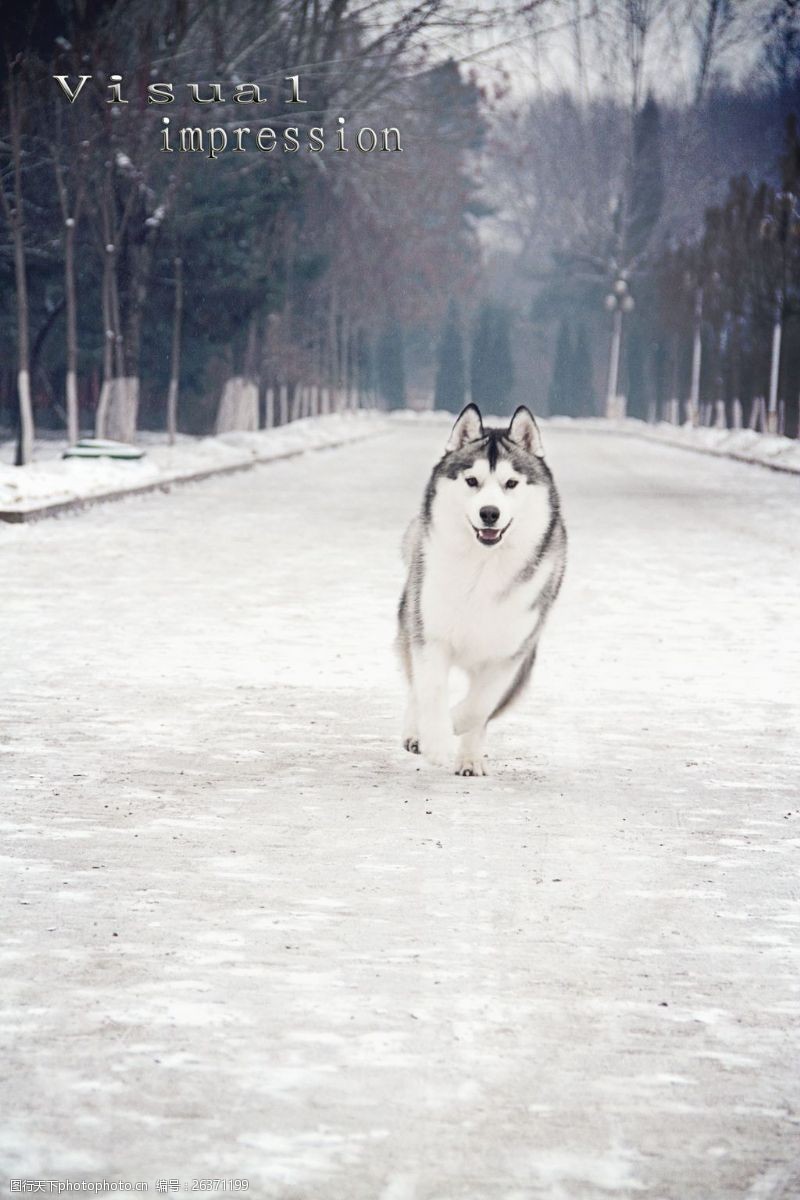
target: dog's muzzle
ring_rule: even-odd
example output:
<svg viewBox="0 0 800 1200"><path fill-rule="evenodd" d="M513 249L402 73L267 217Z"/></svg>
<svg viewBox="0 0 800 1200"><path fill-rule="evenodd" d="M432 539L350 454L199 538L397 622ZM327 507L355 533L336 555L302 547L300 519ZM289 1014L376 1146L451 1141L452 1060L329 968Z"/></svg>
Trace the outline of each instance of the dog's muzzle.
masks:
<svg viewBox="0 0 800 1200"><path fill-rule="evenodd" d="M473 527L479 542L484 545L488 546L498 544L511 523L510 521L503 529L495 527Z"/></svg>

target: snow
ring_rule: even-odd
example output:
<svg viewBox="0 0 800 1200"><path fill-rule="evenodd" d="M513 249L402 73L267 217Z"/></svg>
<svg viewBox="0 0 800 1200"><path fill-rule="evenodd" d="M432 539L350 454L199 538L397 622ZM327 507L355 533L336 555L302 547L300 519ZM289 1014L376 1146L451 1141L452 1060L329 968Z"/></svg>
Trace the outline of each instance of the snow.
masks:
<svg viewBox="0 0 800 1200"><path fill-rule="evenodd" d="M377 430L387 418L371 412L356 412L301 420L277 429L255 433L231 433L202 438L179 435L175 445L167 445L160 434L141 433L137 442L148 450L145 458L134 463L115 460L64 460L60 457L67 444L58 437L37 441L33 462L24 468L13 467L15 443L0 443L0 509L27 514L54 505L173 483L210 472L276 459L288 454L327 447ZM613 421L557 417L538 420L542 428L563 428L637 437L748 462L781 467L783 471L800 473L800 442L761 434L748 430L730 431L663 424L652 426L638 420ZM445 426L455 418L447 412L401 410L389 414L391 421L403 424ZM504 418L485 415L486 423L503 424Z"/></svg>
<svg viewBox="0 0 800 1200"><path fill-rule="evenodd" d="M798 1195L798 851L800 847L797 595L800 549L794 478L622 436L546 427L544 441L561 488L570 538L570 563L529 696L493 733L490 777L460 780L401 751L402 694L391 645L402 574L398 542L443 440L443 421L401 419L370 441L88 511L82 518L0 528L4 646L0 1048L8 1106L0 1130L0 1164L9 1177L96 1179L249 1178L251 1195L268 1200L597 1200L626 1196L745 1199Z"/></svg>
<svg viewBox="0 0 800 1200"><path fill-rule="evenodd" d="M695 427L689 424L678 425L662 422L652 425L639 419L607 420L603 418L579 418L556 417L549 422L556 427L568 425L576 429L627 435L741 461L779 469L786 472L800 474L800 441L781 436L764 434L750 429L731 430L708 427Z"/></svg>
<svg viewBox="0 0 800 1200"><path fill-rule="evenodd" d="M544 431L549 428L636 437L663 444L773 468L783 472L800 474L800 441L781 436L765 434L749 429L732 430L671 424L666 422L651 424L636 418L615 419L556 417L537 417L537 422ZM439 410L401 410L390 414L393 421L441 425L452 422L456 415ZM484 424L507 424L507 417L484 414Z"/></svg>
<svg viewBox="0 0 800 1200"><path fill-rule="evenodd" d="M138 444L146 448L146 457L130 462L111 459L61 459L66 443L58 438L37 442L33 462L22 468L13 466L15 447L13 442L0 443L0 508L27 513L45 506L175 482L210 472L270 461L287 455L328 447L378 431L381 419L372 413L359 412L304 419L279 428L252 433L234 432L213 437L197 438L180 435L173 446L166 444L162 435L140 434Z"/></svg>

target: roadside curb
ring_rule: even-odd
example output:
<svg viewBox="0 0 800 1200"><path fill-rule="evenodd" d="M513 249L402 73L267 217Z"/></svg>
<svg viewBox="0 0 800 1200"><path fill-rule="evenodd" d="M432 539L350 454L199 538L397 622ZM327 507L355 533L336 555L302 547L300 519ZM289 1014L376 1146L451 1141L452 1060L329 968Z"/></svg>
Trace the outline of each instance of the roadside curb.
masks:
<svg viewBox="0 0 800 1200"><path fill-rule="evenodd" d="M29 524L52 517L80 513L94 506L113 502L157 492L169 493L175 488L183 485L202 482L210 478L243 472L254 468L299 457L314 452L338 448L386 432L386 426L357 431L351 436L327 442L256 457L246 461L225 465L183 475L177 475L122 489L118 489L26 507L0 508L0 522L14 525Z"/></svg>

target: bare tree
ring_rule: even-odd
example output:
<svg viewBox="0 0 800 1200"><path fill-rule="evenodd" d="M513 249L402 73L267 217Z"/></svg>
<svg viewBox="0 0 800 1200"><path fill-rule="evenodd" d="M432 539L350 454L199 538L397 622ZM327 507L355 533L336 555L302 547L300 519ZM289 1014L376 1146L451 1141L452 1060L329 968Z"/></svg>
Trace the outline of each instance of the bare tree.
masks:
<svg viewBox="0 0 800 1200"><path fill-rule="evenodd" d="M23 190L23 163L22 132L25 86L23 61L19 54L14 59L6 52L6 69L5 104L9 135L9 161L7 172L0 173L0 202L12 237L16 293L17 335L17 382L19 426L16 463L23 466L31 460L33 452L34 425L30 377L30 333L25 231L25 212ZM10 187L5 179L10 174Z"/></svg>
<svg viewBox="0 0 800 1200"><path fill-rule="evenodd" d="M183 261L179 255L174 259L175 275L175 289L171 357L170 378L167 405L167 431L170 444L175 442L177 427L177 416L180 370L181 336L183 305Z"/></svg>

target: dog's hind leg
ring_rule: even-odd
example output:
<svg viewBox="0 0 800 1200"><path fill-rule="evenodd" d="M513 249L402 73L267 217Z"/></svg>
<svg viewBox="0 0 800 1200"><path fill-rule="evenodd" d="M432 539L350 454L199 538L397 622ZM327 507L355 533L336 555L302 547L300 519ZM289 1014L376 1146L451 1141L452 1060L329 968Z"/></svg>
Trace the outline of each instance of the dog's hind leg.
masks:
<svg viewBox="0 0 800 1200"><path fill-rule="evenodd" d="M405 595L401 604L401 622L395 646L400 660L407 687L407 701L403 720L401 740L404 747L409 752L418 754L420 751L417 712L414 693L412 656L408 638L402 622L402 614L405 608Z"/></svg>
<svg viewBox="0 0 800 1200"><path fill-rule="evenodd" d="M416 705L412 687L410 686L403 720L402 735L402 742L405 749L411 753L420 754L420 746Z"/></svg>

